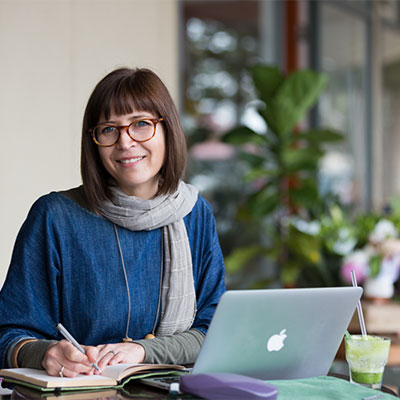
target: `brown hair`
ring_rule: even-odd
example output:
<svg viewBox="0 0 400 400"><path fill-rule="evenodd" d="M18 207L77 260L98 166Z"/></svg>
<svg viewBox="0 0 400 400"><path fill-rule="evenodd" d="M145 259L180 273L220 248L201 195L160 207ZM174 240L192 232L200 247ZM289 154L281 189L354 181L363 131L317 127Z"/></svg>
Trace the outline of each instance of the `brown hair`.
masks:
<svg viewBox="0 0 400 400"><path fill-rule="evenodd" d="M112 197L109 185L110 176L101 162L97 146L92 139L89 130L95 126L101 117L109 118L112 113L119 115L133 112L133 108L139 111L151 112L157 118L162 117L165 134L166 150L165 161L160 173L160 182L158 194L166 194L174 192L177 188L179 181L183 176L186 164L187 151L185 138L176 107L165 85L155 73L147 69L138 69L122 68L114 71L105 76L95 87L88 101L83 118L81 149L81 174L85 193L90 207L93 211L98 212L98 208L101 202Z"/></svg>

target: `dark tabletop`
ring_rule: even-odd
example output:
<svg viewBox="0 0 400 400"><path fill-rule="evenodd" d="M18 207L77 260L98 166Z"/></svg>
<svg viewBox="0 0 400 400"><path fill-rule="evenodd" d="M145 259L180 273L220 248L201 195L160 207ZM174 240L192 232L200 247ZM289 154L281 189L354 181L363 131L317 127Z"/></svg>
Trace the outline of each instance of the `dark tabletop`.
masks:
<svg viewBox="0 0 400 400"><path fill-rule="evenodd" d="M190 395L177 395L168 393L168 392L132 381L119 390L110 389L98 391L79 392L55 395L54 393L45 393L21 386L15 386L11 394L7 395L0 395L0 400L32 400L36 399L59 400L106 400L147 399L174 400L195 399L197 398ZM383 386L382 391L393 395L397 397L395 393L388 388ZM337 374L329 374L330 376L334 376L343 379L348 380L348 376Z"/></svg>

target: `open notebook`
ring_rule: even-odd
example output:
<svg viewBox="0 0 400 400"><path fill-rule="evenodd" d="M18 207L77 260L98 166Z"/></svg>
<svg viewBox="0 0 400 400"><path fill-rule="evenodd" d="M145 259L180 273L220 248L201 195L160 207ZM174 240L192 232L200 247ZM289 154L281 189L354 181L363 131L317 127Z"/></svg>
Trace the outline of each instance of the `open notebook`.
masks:
<svg viewBox="0 0 400 400"><path fill-rule="evenodd" d="M44 391L63 390L89 390L107 388L117 388L121 387L129 381L141 377L147 377L155 374L160 375L169 375L178 373L186 369L182 366L177 365L155 364L116 364L118 365L108 366L102 371L102 375L80 375L74 378L50 376L43 370L24 368L4 369L0 370L0 376L3 377L5 382L14 383L31 387Z"/></svg>

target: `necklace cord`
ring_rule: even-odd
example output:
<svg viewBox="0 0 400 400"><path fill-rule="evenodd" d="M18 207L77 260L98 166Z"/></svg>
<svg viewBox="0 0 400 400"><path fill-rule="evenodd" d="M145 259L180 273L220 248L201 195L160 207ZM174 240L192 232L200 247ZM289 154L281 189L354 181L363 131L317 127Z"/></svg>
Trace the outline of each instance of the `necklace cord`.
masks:
<svg viewBox="0 0 400 400"><path fill-rule="evenodd" d="M159 291L158 298L157 309L153 326L152 333L154 335L155 335L155 331L160 311L161 303L162 290L163 280L163 276L164 250L163 238L161 238L161 253L160 274L160 278ZM161 232L161 236L163 233L164 227Z"/></svg>
<svg viewBox="0 0 400 400"><path fill-rule="evenodd" d="M128 339L130 338L128 336L130 319L131 309L131 300L130 296L129 287L125 265L122 251L121 247L117 228L115 224L113 224L119 251L122 264L125 281L128 299L128 315L126 327L125 338Z"/></svg>

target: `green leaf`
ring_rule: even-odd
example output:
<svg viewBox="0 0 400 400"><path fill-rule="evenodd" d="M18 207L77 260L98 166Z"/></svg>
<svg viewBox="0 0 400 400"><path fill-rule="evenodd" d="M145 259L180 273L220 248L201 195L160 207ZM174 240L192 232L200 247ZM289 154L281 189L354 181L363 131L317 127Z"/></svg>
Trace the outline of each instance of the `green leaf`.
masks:
<svg viewBox="0 0 400 400"><path fill-rule="evenodd" d="M280 108L275 109L273 102L270 102L268 107L264 109L259 109L258 111L259 113L265 121L270 132L274 134L278 141L282 141L281 140L283 136L282 130L280 127L282 124L285 118L283 110L278 109ZM283 132L286 133L286 131Z"/></svg>
<svg viewBox="0 0 400 400"><path fill-rule="evenodd" d="M318 161L322 153L316 149L304 148L289 148L282 151L281 157L283 165L289 172L292 171L297 172L303 169L309 170L316 171L318 166Z"/></svg>
<svg viewBox="0 0 400 400"><path fill-rule="evenodd" d="M264 143L267 141L266 137L255 132L249 128L244 126L240 126L233 129L222 136L222 141L228 143L235 145L240 145L252 143L259 145Z"/></svg>
<svg viewBox="0 0 400 400"><path fill-rule="evenodd" d="M280 274L280 279L282 283L286 286L295 286L300 273L302 269L302 265L294 261L290 261L283 264L282 263Z"/></svg>
<svg viewBox="0 0 400 400"><path fill-rule="evenodd" d="M369 262L370 270L370 274L369 272L370 277L375 277L379 274L381 266L382 261L382 257L383 258L381 254L376 254L371 257Z"/></svg>
<svg viewBox="0 0 400 400"><path fill-rule="evenodd" d="M353 224L356 230L356 235L358 239L357 245L360 247L364 246L368 242L368 238L369 234L374 228L377 223L381 217L380 215L373 213L369 213L367 214L359 215L355 220Z"/></svg>
<svg viewBox="0 0 400 400"><path fill-rule="evenodd" d="M316 101L320 93L324 87L327 81L327 77L323 74L317 73L311 70L297 70L289 75L282 83L276 91L275 96L267 103L267 107L264 113L268 126L276 132L280 136L286 135L305 115L305 114Z"/></svg>
<svg viewBox="0 0 400 400"><path fill-rule="evenodd" d="M331 218L334 223L334 224L339 226L345 222L345 215L343 209L337 204L333 204L329 209L329 213Z"/></svg>
<svg viewBox="0 0 400 400"><path fill-rule="evenodd" d="M272 99L276 92L280 84L284 81L284 77L277 66L268 66L259 64L251 68L251 73L254 84L261 100L267 103Z"/></svg>
<svg viewBox="0 0 400 400"><path fill-rule="evenodd" d="M394 216L400 216L400 197L398 196L394 196L389 199L390 207Z"/></svg>
<svg viewBox="0 0 400 400"><path fill-rule="evenodd" d="M289 195L293 203L304 207L311 208L315 206L319 201L319 197L317 185L313 182L308 180L303 183L302 184L300 180L300 187L290 188L289 191Z"/></svg>
<svg viewBox="0 0 400 400"><path fill-rule="evenodd" d="M302 140L306 140L308 142L312 144L319 144L327 142L338 142L344 140L344 134L328 129L314 129L309 131L301 133L297 135L296 139Z"/></svg>
<svg viewBox="0 0 400 400"><path fill-rule="evenodd" d="M280 198L278 194L269 187L268 186L264 189L263 189L250 197L248 204L248 207L251 214L256 217L262 217L270 214L280 203Z"/></svg>
<svg viewBox="0 0 400 400"><path fill-rule="evenodd" d="M265 158L262 156L256 154L243 151L240 154L240 159L241 159L245 161L251 166L255 168L260 167L265 162Z"/></svg>
<svg viewBox="0 0 400 400"><path fill-rule="evenodd" d="M246 181L251 181L262 178L266 178L271 179L276 178L280 175L280 170L275 168L269 168L271 169L263 168L252 168L246 175L245 173L245 177L244 177Z"/></svg>
<svg viewBox="0 0 400 400"><path fill-rule="evenodd" d="M288 243L290 249L296 254L301 257L306 261L311 264L316 266L321 260L321 238L318 236L312 235L299 231L295 227L291 225L290 228Z"/></svg>
<svg viewBox="0 0 400 400"><path fill-rule="evenodd" d="M247 263L256 257L265 253L265 249L261 246L257 245L252 245L254 246L241 247L234 250L229 256L225 258L225 263L226 271L230 274L238 272L245 267Z"/></svg>

